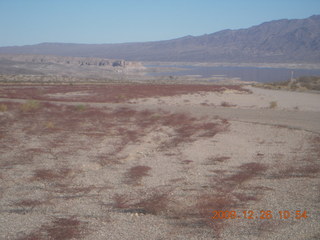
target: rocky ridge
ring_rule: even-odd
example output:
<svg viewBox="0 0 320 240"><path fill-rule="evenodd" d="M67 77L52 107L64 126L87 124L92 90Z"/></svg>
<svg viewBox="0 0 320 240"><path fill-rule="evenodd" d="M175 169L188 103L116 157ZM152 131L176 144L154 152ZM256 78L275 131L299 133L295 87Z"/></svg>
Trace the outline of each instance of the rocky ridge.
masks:
<svg viewBox="0 0 320 240"><path fill-rule="evenodd" d="M43 55L22 55L0 54L0 60L5 60L15 62L33 63L38 64L60 64L64 65L83 66L89 66L104 67L108 68L112 67L119 68L127 68L144 69L143 65L139 62L133 62L122 60L107 59L103 58L89 57L67 57L63 56Z"/></svg>

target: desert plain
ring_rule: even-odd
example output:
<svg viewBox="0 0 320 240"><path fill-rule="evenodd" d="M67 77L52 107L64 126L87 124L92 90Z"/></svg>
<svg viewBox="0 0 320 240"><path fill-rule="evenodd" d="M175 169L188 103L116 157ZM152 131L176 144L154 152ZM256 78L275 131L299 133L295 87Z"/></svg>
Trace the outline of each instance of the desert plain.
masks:
<svg viewBox="0 0 320 240"><path fill-rule="evenodd" d="M261 89L250 86L198 84L131 84L111 83L107 84L28 85L24 84L5 84L0 86L0 238L25 240L48 239L108 239L112 240L147 239L218 239L239 240L271 239L312 240L320 239L320 94Z"/></svg>

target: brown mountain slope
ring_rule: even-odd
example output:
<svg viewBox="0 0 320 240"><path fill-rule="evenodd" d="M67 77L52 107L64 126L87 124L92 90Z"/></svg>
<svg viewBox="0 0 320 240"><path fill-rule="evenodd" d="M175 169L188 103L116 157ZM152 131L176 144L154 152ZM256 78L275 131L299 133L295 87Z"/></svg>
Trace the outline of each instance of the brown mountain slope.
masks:
<svg viewBox="0 0 320 240"><path fill-rule="evenodd" d="M218 32L195 37L191 36L170 40L153 42L137 43L107 44L87 44L45 43L34 45L15 47L4 47L0 48L0 53L21 54L34 54L85 57L97 57L143 61L162 61L217 62L221 61L236 62L320 62L320 15L316 15L306 19L282 20L267 22L250 28L237 30L225 30Z"/></svg>

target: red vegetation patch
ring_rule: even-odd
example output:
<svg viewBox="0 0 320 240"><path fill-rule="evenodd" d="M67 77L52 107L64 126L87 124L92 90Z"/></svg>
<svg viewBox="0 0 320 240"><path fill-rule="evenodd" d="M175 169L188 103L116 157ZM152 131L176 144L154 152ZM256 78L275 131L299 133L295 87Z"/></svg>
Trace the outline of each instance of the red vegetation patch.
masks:
<svg viewBox="0 0 320 240"><path fill-rule="evenodd" d="M39 169L34 171L34 174L33 179L36 180L50 180L63 179L67 177L72 171L71 169L67 168L62 168L57 170L47 169Z"/></svg>
<svg viewBox="0 0 320 240"><path fill-rule="evenodd" d="M147 166L143 166L139 165L139 166L132 167L127 171L125 175L126 179L125 183L130 184L136 184L141 181L142 178L146 176L149 176L148 172L152 169L151 168Z"/></svg>
<svg viewBox="0 0 320 240"><path fill-rule="evenodd" d="M207 162L203 164L206 165L213 165L218 163L222 163L230 159L231 158L226 156L223 156L219 157L212 157L208 158Z"/></svg>
<svg viewBox="0 0 320 240"><path fill-rule="evenodd" d="M143 209L147 214L158 215L162 213L167 211L167 206L169 202L169 193L165 192L161 192L160 191L156 192L153 192L152 194L145 198L139 201L135 206L139 208L139 209Z"/></svg>
<svg viewBox="0 0 320 240"><path fill-rule="evenodd" d="M320 157L320 137L318 136L311 139L312 150L318 157L319 159Z"/></svg>
<svg viewBox="0 0 320 240"><path fill-rule="evenodd" d="M192 160L184 160L183 159L182 164L189 164L193 162Z"/></svg>
<svg viewBox="0 0 320 240"><path fill-rule="evenodd" d="M237 85L227 86L209 85L191 84L193 85L167 84L106 84L104 85L53 85L13 86L0 86L0 93L2 97L11 98L46 100L62 101L102 102L125 102L131 99L140 98L144 98L162 96L170 96L201 92L222 92L227 89L245 92L250 92ZM69 94L69 96L63 96L63 94ZM86 94L76 94L80 92Z"/></svg>
<svg viewBox="0 0 320 240"><path fill-rule="evenodd" d="M162 144L161 148L164 149L172 148L176 147L182 143L190 142L194 141L199 137L205 137L209 138L214 136L219 133L227 130L229 124L225 122L205 122L202 120L196 119L183 114L173 114L162 117L161 124L167 126L174 128L174 134L170 140Z"/></svg>
<svg viewBox="0 0 320 240"><path fill-rule="evenodd" d="M138 197L134 198L127 195L121 194L123 195L117 194L113 197L113 207L122 211L120 212L131 213L139 213L146 214L159 215L168 210L168 204L171 202L170 197L170 192L166 191L163 191L155 189L151 189L146 192L140 192Z"/></svg>
<svg viewBox="0 0 320 240"><path fill-rule="evenodd" d="M236 203L230 196L226 195L220 195L222 196L217 195L203 194L198 197L195 207L195 208L198 212L197 211L197 216L199 219L200 223L210 226L214 229L217 236L221 236L220 235L224 227L224 223L223 219L212 219L213 215L213 211L224 211L232 209L235 209L236 205Z"/></svg>
<svg viewBox="0 0 320 240"><path fill-rule="evenodd" d="M163 148L170 148L175 147L183 143L195 141L198 137L213 137L218 133L226 130L229 125L228 121L218 120L212 122L194 118L184 114L174 114L161 111L138 111L127 108L119 108L114 110L84 106L80 110L72 106L64 106L47 103L42 103L38 106L36 114L25 113L19 110L20 103L14 108L16 118L12 121L23 125L22 131L29 136L39 136L52 135L48 148L53 149L64 146L68 147L68 153L73 154L81 149L85 150L88 146L81 143L81 139L86 139L77 136L91 137L96 140L102 139L106 136L113 136L117 138L116 149L107 156L107 159L102 159L101 164L108 164L108 159L112 159L130 143L137 143L144 136L155 128L163 126L171 128L174 133L169 141L163 143ZM3 123L9 125L9 119ZM67 143L72 140L72 144Z"/></svg>
<svg viewBox="0 0 320 240"><path fill-rule="evenodd" d="M15 203L16 206L25 207L33 207L38 206L42 204L43 204L43 202L38 200L27 199L23 199L25 200L21 200L16 202Z"/></svg>
<svg viewBox="0 0 320 240"><path fill-rule="evenodd" d="M225 178L224 181L233 182L235 182L239 184L251 179L254 177L267 170L267 166L264 165L264 164L252 162L253 163L247 163L240 166L240 171L230 176Z"/></svg>
<svg viewBox="0 0 320 240"><path fill-rule="evenodd" d="M83 238L87 229L86 227L86 223L71 217L72 218L56 218L52 223L48 225L44 225L38 230L22 238L19 239L21 240L32 240L49 239L60 240L79 239Z"/></svg>
<svg viewBox="0 0 320 240"><path fill-rule="evenodd" d="M31 181L44 181L50 183L50 192L64 199L83 197L90 193L94 186L74 186L71 181L75 173L86 170L74 169L74 165L66 165L71 157L75 159L88 149L90 153L90 161L97 163L98 162L104 167L109 164L120 163L127 153L125 148L130 144L136 145L148 134L163 129L165 137L156 142L161 151L161 143L170 148L202 138L210 138L223 131L227 130L229 122L219 119L192 118L186 114L176 114L160 111L139 111L128 108L119 108L114 110L102 108L95 108L88 106L66 106L42 103L38 107L36 112L30 113L21 111L20 104L10 107L10 112L15 116L10 120L3 120L9 128L13 124L19 125L21 134L31 139L35 137L38 141L31 146L26 146L25 153L33 157L34 162L41 161L42 157L47 158L54 167L38 167L32 173ZM174 200L168 191L152 189L135 195L115 195L113 199L113 207L121 212L159 215L163 214L169 217L174 217ZM31 234L26 239L78 239L77 220L73 218L58 218L52 224L41 227L40 231ZM224 201L226 206L235 200L231 199L224 199L220 196L214 195L209 199L197 199L192 214L198 222L207 222L203 218L206 210L214 206L208 202L214 198L216 206L222 206ZM142 179L150 174L151 167L142 165L130 167L124 174L126 184L138 184ZM33 207L42 202L25 200L16 204L22 207ZM181 164L191 164L191 160L181 158ZM9 134L5 132L1 142L7 142ZM75 230L71 227L61 228L62 224L73 226ZM188 217L190 213L189 211L180 215ZM16 137L15 142L22 141ZM91 151L97 147L99 151ZM91 165L95 168L101 166ZM79 166L80 169L86 166ZM169 151L166 155L171 155ZM227 159L217 159L222 161Z"/></svg>
<svg viewBox="0 0 320 240"><path fill-rule="evenodd" d="M259 200L257 196L250 195L245 193L234 193L233 195L242 203L247 203L249 201L257 201Z"/></svg>
<svg viewBox="0 0 320 240"><path fill-rule="evenodd" d="M283 179L289 178L306 177L311 178L316 177L316 174L320 173L320 165L318 164L309 164L304 166L298 167L294 167L292 166L285 169L278 171L280 172L273 177L280 178L285 178Z"/></svg>
<svg viewBox="0 0 320 240"><path fill-rule="evenodd" d="M239 188L239 185L263 172L267 170L267 167L262 164L253 162L251 163L244 164L239 167L240 170L234 174L230 176L225 176L225 172L218 172L216 177L212 179L213 183L212 187L216 193L205 193L196 198L196 204L192 208L193 215L189 216L202 225L212 227L216 235L216 237L220 237L223 230L225 228L226 222L224 218L216 217L218 218L213 219L213 211L230 211L230 209L235 209L240 206L244 206L250 201L257 201L260 199L255 195L258 193L251 194L240 192L235 191ZM221 157L222 162L230 158L227 157Z"/></svg>
<svg viewBox="0 0 320 240"><path fill-rule="evenodd" d="M112 199L113 199L113 207L117 209L125 209L130 208L130 207L132 204L133 199L128 196L129 195L119 194L115 194Z"/></svg>
<svg viewBox="0 0 320 240"><path fill-rule="evenodd" d="M221 101L221 106L224 107L234 107L237 105L233 104L223 101L222 103Z"/></svg>

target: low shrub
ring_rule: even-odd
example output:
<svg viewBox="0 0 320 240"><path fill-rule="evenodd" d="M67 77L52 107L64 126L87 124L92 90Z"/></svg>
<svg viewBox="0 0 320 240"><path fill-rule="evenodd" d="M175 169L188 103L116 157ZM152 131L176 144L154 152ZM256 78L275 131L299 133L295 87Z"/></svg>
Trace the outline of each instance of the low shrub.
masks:
<svg viewBox="0 0 320 240"><path fill-rule="evenodd" d="M136 184L141 181L142 177L149 176L148 172L152 169L150 167L146 166L139 165L139 166L132 167L127 171L125 175L126 175L126 181L124 181L128 184Z"/></svg>
<svg viewBox="0 0 320 240"><path fill-rule="evenodd" d="M7 109L7 105L3 104L0 104L0 112L6 112L8 108Z"/></svg>
<svg viewBox="0 0 320 240"><path fill-rule="evenodd" d="M223 101L223 103L222 101L220 105L223 107L234 107L237 105L229 103L225 101Z"/></svg>
<svg viewBox="0 0 320 240"><path fill-rule="evenodd" d="M36 110L40 108L40 103L38 101L34 100L28 100L27 102L21 105L21 110L24 112L28 112Z"/></svg>
<svg viewBox="0 0 320 240"><path fill-rule="evenodd" d="M82 111L86 110L86 106L81 104L77 105L75 107L76 112L77 111Z"/></svg>
<svg viewBox="0 0 320 240"><path fill-rule="evenodd" d="M276 108L277 106L277 102L275 101L271 101L269 104L269 108L272 109Z"/></svg>

